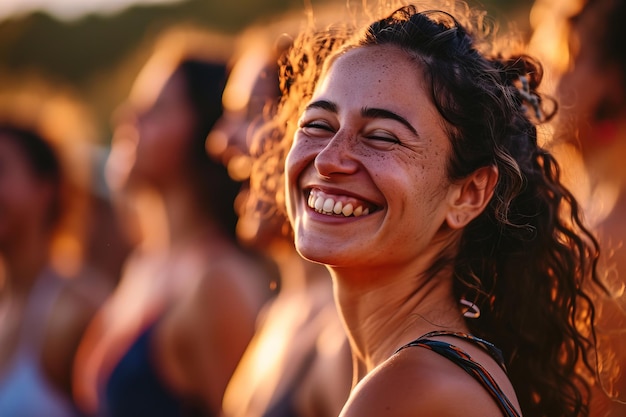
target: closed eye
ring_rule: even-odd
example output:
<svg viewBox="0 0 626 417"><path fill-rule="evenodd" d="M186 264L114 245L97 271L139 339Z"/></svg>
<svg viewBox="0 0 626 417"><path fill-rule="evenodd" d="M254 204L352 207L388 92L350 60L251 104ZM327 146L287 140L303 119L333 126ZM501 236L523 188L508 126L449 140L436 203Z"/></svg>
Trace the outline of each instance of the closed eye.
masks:
<svg viewBox="0 0 626 417"><path fill-rule="evenodd" d="M398 144L402 143L394 136L382 135L370 135L365 137L367 138L367 139L392 143Z"/></svg>
<svg viewBox="0 0 626 417"><path fill-rule="evenodd" d="M304 131L307 135L317 135L321 134L325 132L334 132L334 128L328 123L323 121L317 120L306 122L302 122L300 125L300 129Z"/></svg>

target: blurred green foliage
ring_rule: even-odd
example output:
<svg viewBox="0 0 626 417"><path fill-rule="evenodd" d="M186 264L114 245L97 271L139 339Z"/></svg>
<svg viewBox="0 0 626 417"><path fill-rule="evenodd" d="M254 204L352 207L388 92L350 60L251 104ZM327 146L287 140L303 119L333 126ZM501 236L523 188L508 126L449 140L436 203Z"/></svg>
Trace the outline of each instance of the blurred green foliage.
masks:
<svg viewBox="0 0 626 417"><path fill-rule="evenodd" d="M141 43L162 29L177 23L191 23L234 34L251 23L291 9L302 9L305 0L187 0L179 3L151 6L135 6L113 15L90 15L75 21L63 21L40 12L17 18L11 18L0 21L0 73L19 74L34 73L77 90L84 100L96 109L97 123L108 124L108 115L115 101L121 100L129 81L119 83L121 63L128 60ZM481 3L496 16L506 16L514 12L527 13L531 2L527 0L489 0ZM315 6L325 0L307 0ZM3 83L12 82L0 76L0 90ZM118 81L117 87L106 85ZM130 71L128 64L124 71Z"/></svg>
<svg viewBox="0 0 626 417"><path fill-rule="evenodd" d="M158 31L159 29L178 22L190 22L233 33L260 16L266 16L297 5L299 0L278 0L266 1L234 0L222 1L208 0L189 0L181 3L152 6L136 6L113 16L91 15L76 21L66 22L58 20L44 13L36 13L23 18L5 21L0 24L0 63L12 69L37 67L45 69L49 74L76 82L82 82L94 72L112 66L123 56L133 50L146 34Z"/></svg>

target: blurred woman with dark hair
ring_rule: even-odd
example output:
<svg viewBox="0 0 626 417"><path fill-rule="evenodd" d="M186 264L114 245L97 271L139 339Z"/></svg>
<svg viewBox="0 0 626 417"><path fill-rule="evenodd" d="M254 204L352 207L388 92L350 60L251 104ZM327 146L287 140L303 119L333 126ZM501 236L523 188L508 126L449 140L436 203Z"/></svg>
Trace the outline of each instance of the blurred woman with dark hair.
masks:
<svg viewBox="0 0 626 417"><path fill-rule="evenodd" d="M256 260L238 246L235 235L236 217L233 206L239 187L221 163L208 156L205 147L206 136L222 112L221 97L226 75L225 59L214 54L224 40L197 31L168 33L156 47L155 53L138 76L130 96L125 117L118 122L108 167L111 183L130 197L139 227L140 241L126 264L119 287L93 324L80 352L77 376L83 387L77 392L79 401L87 410L109 416L138 416L219 415L225 386L251 337L257 313L263 300L264 272Z"/></svg>
<svg viewBox="0 0 626 417"><path fill-rule="evenodd" d="M626 414L626 301L624 290L626 283L626 217L626 167L624 163L626 156L626 45L623 41L623 24L626 19L626 3L622 0L589 0L581 3L581 8L569 20L569 41L571 60L569 71L563 74L558 85L559 96L563 105L563 115L559 124L559 137L574 140L584 164L588 217L594 221L594 228L605 251L600 263L602 272L610 291L610 297L602 293L595 294L598 320L597 328L598 348L598 375L592 398L592 416L617 417Z"/></svg>
<svg viewBox="0 0 626 417"><path fill-rule="evenodd" d="M67 197L67 170L54 144L34 127L24 126L14 121L0 121L0 263L2 267L0 293L0 415L34 417L42 416L67 417L79 415L71 400L73 359L83 332L98 306L96 291L82 284L86 270L69 267L70 259L56 243L64 231L64 220L75 213Z"/></svg>

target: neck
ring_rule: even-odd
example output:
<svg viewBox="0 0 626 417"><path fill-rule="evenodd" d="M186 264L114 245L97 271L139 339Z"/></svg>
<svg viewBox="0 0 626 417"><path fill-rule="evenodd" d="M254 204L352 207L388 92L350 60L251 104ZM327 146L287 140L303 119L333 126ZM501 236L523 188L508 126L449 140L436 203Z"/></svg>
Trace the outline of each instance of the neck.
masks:
<svg viewBox="0 0 626 417"><path fill-rule="evenodd" d="M280 294L290 294L294 292L305 291L313 286L326 283L330 292L331 279L326 267L322 265L308 261L301 257L289 243L285 243L281 248L274 247L272 257L278 268L281 281L281 289Z"/></svg>
<svg viewBox="0 0 626 417"><path fill-rule="evenodd" d="M403 345L430 331L437 330L467 331L458 302L453 296L451 275L449 271L443 271L436 276L418 275L401 271L380 273L376 271L348 271L335 268L331 270L335 287L335 297L348 334L356 365L360 373L356 378L361 379L365 374L392 356L395 351Z"/></svg>
<svg viewBox="0 0 626 417"><path fill-rule="evenodd" d="M194 240L198 237L207 235L207 229L217 230L206 214L197 206L192 190L181 185L165 187L159 190L147 188L137 191L134 196L136 209L141 232L141 245L148 250L155 250L180 246Z"/></svg>
<svg viewBox="0 0 626 417"><path fill-rule="evenodd" d="M166 213L162 195L153 188L147 187L142 187L134 190L129 196L130 205L137 223L139 233L138 246L147 251L158 251L168 248L169 236Z"/></svg>
<svg viewBox="0 0 626 417"><path fill-rule="evenodd" d="M162 194L169 236L170 246L176 246L181 245L191 240L193 240L199 235L205 235L207 228L212 229L217 229L204 211L198 206L194 190L182 184L178 184L164 190Z"/></svg>

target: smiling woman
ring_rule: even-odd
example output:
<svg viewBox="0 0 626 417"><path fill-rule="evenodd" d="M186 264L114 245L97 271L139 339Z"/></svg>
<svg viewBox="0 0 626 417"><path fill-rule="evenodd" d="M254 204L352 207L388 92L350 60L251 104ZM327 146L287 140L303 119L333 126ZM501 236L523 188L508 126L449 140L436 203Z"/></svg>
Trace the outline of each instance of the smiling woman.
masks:
<svg viewBox="0 0 626 417"><path fill-rule="evenodd" d="M387 267L395 263L405 266L413 262L424 262L416 253L428 251L434 255L442 251L449 243L448 239L433 240L437 229L444 219L447 194L457 192L458 186L452 187L447 181L445 169L450 146L440 118L425 89L423 81L414 76L401 83L394 82L398 73L414 71L414 63L405 58L405 53L395 47L378 46L348 51L336 60L317 88L312 101L302 115L286 165L288 184L298 186L287 193L289 216L294 227L297 247L304 257L332 265L347 257L367 268L381 264ZM336 215L332 210L338 203L355 209ZM300 193L309 194L309 204L304 204ZM362 271L355 271L356 283L362 279ZM323 200L322 208L314 214L309 208L317 209ZM394 248L393 255L383 248ZM310 207L312 197L316 202ZM421 109L415 113L409 109Z"/></svg>
<svg viewBox="0 0 626 417"><path fill-rule="evenodd" d="M250 183L259 200L276 198L284 206L298 252L307 259L327 266L333 278L335 296L351 345L355 368L354 388L340 416L560 416L587 416L587 384L575 369L578 359L593 346L593 304L581 285L590 281L602 288L596 273L597 243L580 219L578 204L559 179L559 167L551 154L537 144L537 125L553 116L538 89L543 75L540 63L516 51L498 51L483 13L460 3L450 3L447 11L404 6L372 22L303 32L282 62L283 97L277 117L265 129Z"/></svg>

